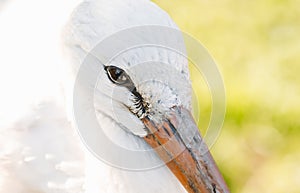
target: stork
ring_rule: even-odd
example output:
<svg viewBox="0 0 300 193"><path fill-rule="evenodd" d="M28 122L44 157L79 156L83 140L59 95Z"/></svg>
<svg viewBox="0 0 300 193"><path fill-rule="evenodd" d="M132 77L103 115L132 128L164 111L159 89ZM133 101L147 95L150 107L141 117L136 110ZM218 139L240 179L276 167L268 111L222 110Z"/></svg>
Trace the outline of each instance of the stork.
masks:
<svg viewBox="0 0 300 193"><path fill-rule="evenodd" d="M129 148L146 149L150 146L157 151L152 153L148 159L154 159L158 156L165 164L163 167L141 172L123 171L109 166L111 173L104 177L116 181L110 192L187 192L191 193L202 192L229 192L217 168L206 147L202 145L203 141L198 131L191 140L195 140L189 145L187 139L196 127L190 115L191 91L187 63L186 59L179 55L158 47L146 47L130 50L111 61L104 62L100 60L95 66L99 71L100 83L95 90L95 108L98 119L105 133L114 141ZM115 0L109 1L94 0L83 2L74 12L66 31L67 43L72 60L73 72L78 73L80 65L91 51L96 60L107 56L100 50L92 51L101 41L119 31L138 26L163 26L177 29L176 25L168 15L153 3L147 0ZM117 41L128 42L133 41L132 36L137 36L137 39L168 39L169 33L153 34L145 32L137 34L129 31L124 38ZM96 184L89 186L97 189L104 187L99 180ZM103 168L108 168L99 162L99 174L103 173ZM126 157L119 156L121 160L126 161ZM181 42L177 35L174 41ZM137 155L134 159L143 160ZM107 45L107 49L116 45ZM88 72L95 69L91 66ZM159 61L159 65L152 64ZM90 63L95 62L91 59ZM163 148L159 149L162 144Z"/></svg>
<svg viewBox="0 0 300 193"><path fill-rule="evenodd" d="M76 121L70 119L72 112L63 113L63 106L72 107L72 87L76 82L77 75L89 55L94 56L97 51L93 51L99 42L120 31L139 26L161 26L175 29L179 29L166 12L150 1L146 0L85 0L75 9L63 33L65 50L68 56L67 69L68 76L64 81L65 90L67 101L64 105L54 102L47 103L33 113L39 115L39 119L32 122L29 127L54 128L50 143L58 136L72 139L60 142L65 149L60 151L59 146L53 146L50 154L44 155L47 163L39 162L38 166L49 169L45 172L35 169L37 176L33 179L22 178L23 184L16 192L29 185L29 181L39 182L43 178L49 179L47 184L28 188L30 192L49 192L53 189L58 192L78 192L78 186L73 184L81 184L81 180L70 176L78 176L82 173L71 169L81 164L85 167L83 191L89 193L141 193L151 193L155 192L166 193L184 193L229 192L227 187L199 133L191 115L191 90L187 62L183 56L158 47L143 47L130 50L108 62L102 62L101 58L95 57L94 68L87 68L87 74L94 73L95 67L99 73L98 83L94 90L93 102L98 122L106 136L119 146L137 151L153 150L146 154L137 154L134 158L134 164L138 164L142 160L150 160L154 163L160 163L159 167L137 171L121 168L103 161L80 145L77 137L65 132L76 127ZM36 156L27 157L22 161L32 163L24 173L28 173L37 165L35 161L39 161L39 144L29 137L27 141L36 151L30 152ZM110 147L100 142L95 146L110 152ZM74 159L69 166L67 161L52 165L58 158L69 160ZM51 181L64 179L67 175L68 179L62 186ZM140 35L140 39L150 39L165 38L147 34L147 38ZM128 161L125 157L121 157L120 163ZM73 124L68 124L68 120L72 120ZM178 46L182 46L181 39ZM84 88L78 92L85 92ZM43 136L42 132L37 136ZM86 98L87 102L92 99ZM81 166L76 169L82 170ZM86 106L81 106L83 110ZM60 174L61 170L65 174Z"/></svg>

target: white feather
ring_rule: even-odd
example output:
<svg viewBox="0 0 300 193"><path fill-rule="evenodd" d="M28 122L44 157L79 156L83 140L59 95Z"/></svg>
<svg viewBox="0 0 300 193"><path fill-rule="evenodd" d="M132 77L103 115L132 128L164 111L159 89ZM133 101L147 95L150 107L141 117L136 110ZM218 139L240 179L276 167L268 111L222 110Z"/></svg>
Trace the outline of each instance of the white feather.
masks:
<svg viewBox="0 0 300 193"><path fill-rule="evenodd" d="M67 47L66 51L71 57L68 76L62 80L67 103L60 99L64 97L57 91L49 97L40 97L36 105L30 106L24 112L25 116L14 120L2 126L0 136L1 149L0 154L0 192L53 192L124 193L151 193L155 192L166 193L172 192L177 193L186 191L166 166L151 170L136 172L123 170L112 167L98 160L83 147L70 120L70 114L66 112L65 107L70 113L71 101L68 97L72 91L73 81L80 65L87 53L93 49L98 42L116 32L130 27L144 25L161 25L176 28L175 24L167 14L153 3L147 0L92 0L81 3L73 13L70 21L64 31L64 42ZM162 61L168 64L173 64L176 70L182 73L178 81L183 80L184 84L178 84L176 76L165 76L163 70L168 68L167 66L151 71L147 70L149 76L160 73L169 86L156 82L138 85L139 90L152 106L155 113L164 113L166 109L175 104L180 104L186 107L190 108L190 99L186 99L189 89L187 61L181 56L155 48L142 48L121 56L113 62L129 70L128 62L132 65L145 61ZM95 101L95 107L99 112L98 116L107 135L114 141L118 141L119 145L131 149L143 149L148 147L142 139L137 136L144 136L143 127L138 118L130 117L133 122L115 121L111 108L105 101L115 96L116 102L121 93L128 94L126 90L120 90L117 95L107 94L111 88L109 80L104 79L105 86L98 88ZM143 82L142 76L132 69L128 71L135 83ZM117 112L125 115L133 116L120 107ZM58 82L58 78L53 78L56 72L52 72L50 80ZM155 154L149 154L149 159L158 159ZM159 100L163 101L164 106L156 105ZM105 109L106 114L101 113L101 109ZM59 83L54 83L55 86L59 87ZM20 93L18 99L22 97ZM155 89L156 93L151 92Z"/></svg>

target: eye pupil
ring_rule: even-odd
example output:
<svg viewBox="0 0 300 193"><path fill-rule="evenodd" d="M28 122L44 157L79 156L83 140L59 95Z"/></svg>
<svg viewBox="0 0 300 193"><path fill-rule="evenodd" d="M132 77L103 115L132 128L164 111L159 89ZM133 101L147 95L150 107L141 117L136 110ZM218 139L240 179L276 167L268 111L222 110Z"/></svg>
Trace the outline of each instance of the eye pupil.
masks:
<svg viewBox="0 0 300 193"><path fill-rule="evenodd" d="M118 81L119 78L120 80L120 76L121 78L124 71L118 68L111 68L109 71L110 75L113 80Z"/></svg>

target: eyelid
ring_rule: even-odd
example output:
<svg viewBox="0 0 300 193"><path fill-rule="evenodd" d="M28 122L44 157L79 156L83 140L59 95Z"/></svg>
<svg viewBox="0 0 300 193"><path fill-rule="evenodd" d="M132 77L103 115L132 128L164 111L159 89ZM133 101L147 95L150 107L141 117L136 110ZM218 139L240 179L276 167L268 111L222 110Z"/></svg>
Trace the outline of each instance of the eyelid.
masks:
<svg viewBox="0 0 300 193"><path fill-rule="evenodd" d="M131 82L131 80L128 74L122 69L118 67L114 66L110 65L112 66L104 66L104 68L109 78L113 83L121 85L124 84ZM121 71L121 73L117 79L113 77L113 76L110 71L110 69L112 69L115 68L114 70L116 71L119 70Z"/></svg>

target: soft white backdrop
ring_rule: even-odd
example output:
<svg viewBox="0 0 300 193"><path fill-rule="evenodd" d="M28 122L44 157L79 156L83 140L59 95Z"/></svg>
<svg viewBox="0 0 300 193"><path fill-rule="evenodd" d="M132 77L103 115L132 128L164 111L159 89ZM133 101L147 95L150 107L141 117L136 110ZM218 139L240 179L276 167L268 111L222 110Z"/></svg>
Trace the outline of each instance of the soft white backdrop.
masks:
<svg viewBox="0 0 300 193"><path fill-rule="evenodd" d="M0 86L1 90L0 111L0 128L2 128L10 122L21 116L25 113L29 105L34 104L48 96L50 97L55 96L58 88L58 77L60 74L59 66L62 64L60 41L62 28L71 12L78 1L74 0L63 1L57 0L46 1L46 0L12 0L0 2ZM53 77L55 73L57 77Z"/></svg>
<svg viewBox="0 0 300 193"><path fill-rule="evenodd" d="M32 188L20 186L18 181L24 179L41 181L43 179L31 179L29 173L35 174L36 172L47 173L47 171L34 171L30 166L26 169L22 168L22 163L33 161L32 164L37 164L32 160L41 158L29 156L32 152L26 147L26 144L30 146L35 141L34 137L42 139L48 134L41 131L35 131L33 136L28 135L23 131L29 128L27 124L32 124L33 120L38 120L38 114L34 114L32 109L37 105L51 98L57 98L53 101L59 102L61 85L59 81L61 73L62 58L61 38L61 31L69 15L78 2L74 0L63 1L57 0L46 1L47 0L6 0L0 2L0 148L0 191L13 192L34 192ZM49 129L60 128L44 120L34 122L37 124L45 122L45 125L39 125L40 128L49 127ZM40 155L45 159L53 159L51 154ZM57 115L49 116L48 121L55 120ZM56 137L59 132L58 130L50 130ZM53 144L43 148L51 151ZM58 170L60 166L64 167L63 165L56 165ZM42 110L38 113L48 113ZM48 187L54 185L48 182ZM49 138L49 140L55 140L55 138ZM53 104L53 110L56 108Z"/></svg>

